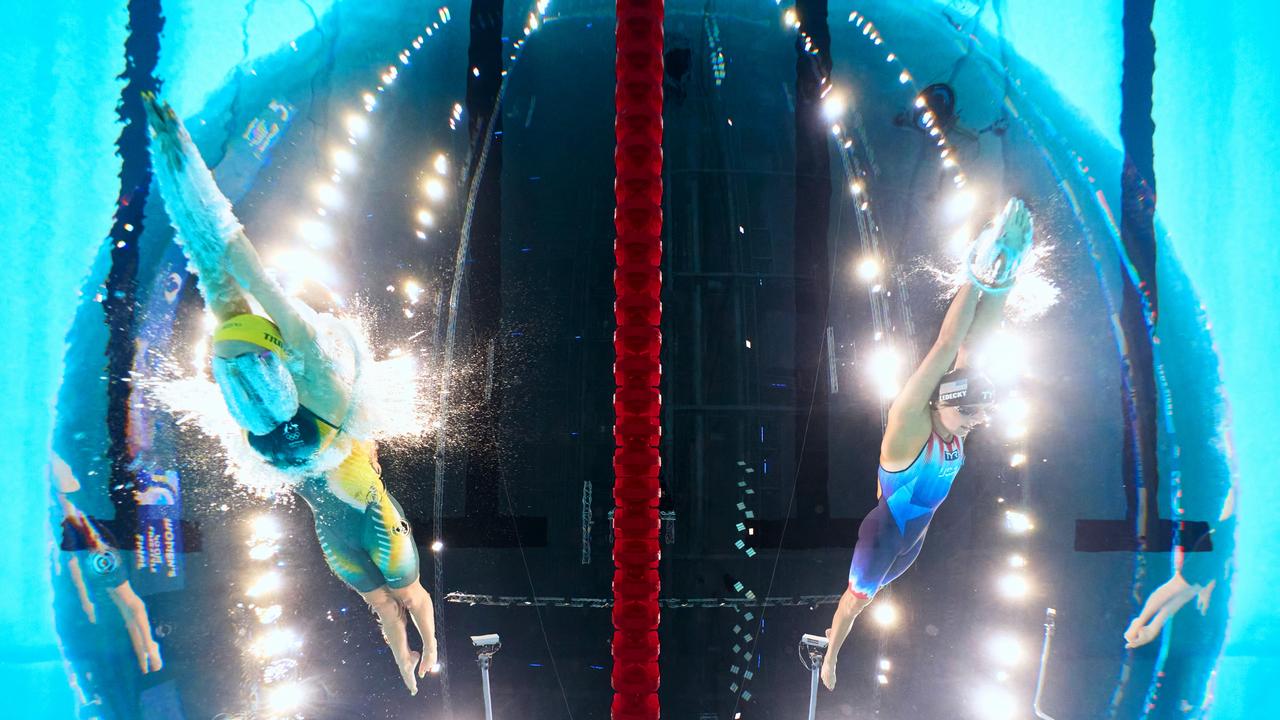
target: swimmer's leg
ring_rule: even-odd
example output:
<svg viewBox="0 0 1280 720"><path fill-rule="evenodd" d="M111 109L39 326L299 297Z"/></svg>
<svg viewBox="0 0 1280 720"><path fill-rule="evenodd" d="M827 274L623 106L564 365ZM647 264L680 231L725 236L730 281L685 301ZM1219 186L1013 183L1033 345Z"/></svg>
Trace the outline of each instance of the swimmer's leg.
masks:
<svg viewBox="0 0 1280 720"><path fill-rule="evenodd" d="M1124 634L1127 648L1135 648L1150 642L1158 636L1166 622L1184 605L1203 588L1190 584L1179 574L1175 573L1173 577L1154 591L1148 598L1141 612L1130 624Z"/></svg>
<svg viewBox="0 0 1280 720"><path fill-rule="evenodd" d="M392 596L385 579L365 549L348 544L337 529L329 527L331 523L343 521L317 519L316 532L326 562L337 577L360 594L378 618L384 639L390 648L405 685L415 695L417 691L417 684L413 672L420 659L420 654L409 648L405 610L397 599ZM359 523L363 516L353 514Z"/></svg>
<svg viewBox="0 0 1280 720"><path fill-rule="evenodd" d="M163 666L160 649L153 636L148 614L145 604L132 588L130 583L126 581L115 587L107 590L108 595L117 607L124 622L137 658L140 672L144 674L161 670Z"/></svg>
<svg viewBox="0 0 1280 720"><path fill-rule="evenodd" d="M364 534L364 545L373 561L386 580L388 589L412 619L423 641L423 649L417 675L422 677L433 668L437 660L433 599L419 582L419 559L411 528L398 501L383 489L379 496L366 510Z"/></svg>
<svg viewBox="0 0 1280 720"><path fill-rule="evenodd" d="M915 543L898 555L893 562L881 582L882 586L890 584L901 576L917 559L922 548L927 530L927 523L925 528L919 532L919 536Z"/></svg>
<svg viewBox="0 0 1280 720"><path fill-rule="evenodd" d="M835 687L838 654L858 615L869 605L874 594L887 582L886 578L901 554L909 548L885 500L882 496L879 503L862 521L849 572L849 583L833 616L827 635L829 644L821 670L821 679L828 690Z"/></svg>
<svg viewBox="0 0 1280 720"><path fill-rule="evenodd" d="M404 608L387 587L383 586L371 591L359 593L378 617L384 638L392 653L406 687L416 696L417 690L417 679L414 675L414 668L419 662L420 654L409 647Z"/></svg>
<svg viewBox="0 0 1280 720"><path fill-rule="evenodd" d="M423 641L423 649L417 671L418 677L424 677L427 672L434 672L438 657L434 613L434 605L430 595L416 578L411 584L405 587L389 589L392 594L412 619Z"/></svg>

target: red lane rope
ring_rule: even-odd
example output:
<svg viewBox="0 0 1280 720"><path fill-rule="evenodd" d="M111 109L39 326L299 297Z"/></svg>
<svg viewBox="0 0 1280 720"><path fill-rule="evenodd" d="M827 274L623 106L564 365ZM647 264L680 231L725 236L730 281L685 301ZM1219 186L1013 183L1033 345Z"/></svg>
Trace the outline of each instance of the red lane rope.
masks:
<svg viewBox="0 0 1280 720"><path fill-rule="evenodd" d="M656 720L659 716L658 694L659 680L659 547L660 396L662 211L663 0L618 0L616 8L615 229L615 376L614 533L612 715L613 720Z"/></svg>

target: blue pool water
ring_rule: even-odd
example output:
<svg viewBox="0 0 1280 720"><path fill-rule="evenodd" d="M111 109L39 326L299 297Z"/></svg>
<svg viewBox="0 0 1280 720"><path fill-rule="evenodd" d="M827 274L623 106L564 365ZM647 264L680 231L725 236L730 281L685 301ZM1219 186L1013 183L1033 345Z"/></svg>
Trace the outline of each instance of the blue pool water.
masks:
<svg viewBox="0 0 1280 720"><path fill-rule="evenodd" d="M1280 620L1272 595L1280 583L1280 557L1274 523L1280 522L1280 484L1273 481L1274 432L1271 427L1280 395L1274 373L1280 323L1280 245L1274 237L1280 224L1280 173L1274 171L1280 143L1270 117L1275 104L1269 79L1280 62L1280 45L1271 37L1280 20L1275 2L1254 0L1238 3L1156 3L1155 152L1163 246L1159 281L1165 296L1159 332L1179 442L1187 449L1180 461L1182 472L1221 486L1229 471L1240 484L1235 564L1226 634L1211 687L1215 720L1268 717L1280 707ZM56 632L50 558L55 541L48 519L47 457L54 441L55 407L65 367L88 359L67 359L68 342L92 345L90 337L66 337L84 297L96 293L111 259L102 239L111 226L121 161L114 153L128 11L122 2L66 5L22 3L8 5L0 45L7 86L0 100L0 165L7 175L0 208L6 221L0 245L0 285L9 291L0 330L8 340L0 388L4 403L0 455L9 459L8 495L0 510L0 691L20 717L75 717L62 642ZM1047 83L1093 132L1099 153L1118 142L1120 35L1117 3L1094 0L1055 8L1034 0L1003 0L1005 28L988 11L983 27L1003 34L1025 60L1029 84ZM166 79L165 95L183 117L195 117L218 91L256 60L280 51L350 0L260 3L247 19L244 6L187 0L163 3L167 22L157 75ZM832 3L832 25L858 4ZM1209 515L1213 501L1193 505L1188 515ZM775 4L763 2L751 10L771 19ZM412 3L387 3L390 17ZM889 3L865 3L868 14Z"/></svg>

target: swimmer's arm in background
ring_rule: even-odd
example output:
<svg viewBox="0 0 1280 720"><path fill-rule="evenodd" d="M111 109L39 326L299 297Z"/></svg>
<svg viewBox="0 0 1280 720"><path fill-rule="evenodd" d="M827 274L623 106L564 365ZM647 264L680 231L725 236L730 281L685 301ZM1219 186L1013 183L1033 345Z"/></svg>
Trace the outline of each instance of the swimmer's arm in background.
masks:
<svg viewBox="0 0 1280 720"><path fill-rule="evenodd" d="M894 461L914 458L931 429L928 407L933 394L941 379L951 368L974 320L980 292L972 284L964 284L951 302L935 342L916 370L907 381L889 409L885 434L881 448L882 459Z"/></svg>
<svg viewBox="0 0 1280 720"><path fill-rule="evenodd" d="M70 575L83 611L91 624L96 624L96 609L90 597L78 559L71 554L68 558L68 566Z"/></svg>

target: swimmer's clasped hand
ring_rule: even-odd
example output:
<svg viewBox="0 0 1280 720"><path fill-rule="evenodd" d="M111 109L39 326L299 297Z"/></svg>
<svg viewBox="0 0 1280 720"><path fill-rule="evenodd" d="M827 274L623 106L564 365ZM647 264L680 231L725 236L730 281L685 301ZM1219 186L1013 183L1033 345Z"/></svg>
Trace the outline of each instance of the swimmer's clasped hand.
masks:
<svg viewBox="0 0 1280 720"><path fill-rule="evenodd" d="M1010 199L996 220L975 242L968 259L968 270L971 280L985 292L994 293L1005 292L1013 286L1020 266L1033 242L1033 219L1025 204L1017 197Z"/></svg>
<svg viewBox="0 0 1280 720"><path fill-rule="evenodd" d="M160 101L154 93L144 92L142 97L152 135L160 150L159 154L171 167L174 172L183 170L187 149L191 144L191 139L174 111L167 103Z"/></svg>

